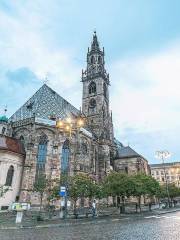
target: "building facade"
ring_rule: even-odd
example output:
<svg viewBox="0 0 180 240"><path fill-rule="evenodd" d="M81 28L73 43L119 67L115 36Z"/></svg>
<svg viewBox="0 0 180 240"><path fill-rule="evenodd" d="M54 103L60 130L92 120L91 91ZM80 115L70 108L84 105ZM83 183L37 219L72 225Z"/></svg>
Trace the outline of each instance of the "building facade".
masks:
<svg viewBox="0 0 180 240"><path fill-rule="evenodd" d="M19 140L9 137L2 135L0 135L0 186L5 186L9 189L8 190L1 198L0 196L0 209L4 207L5 208L6 208L13 202L17 199L19 198L20 192L20 185L21 187L23 169L25 156L25 152L22 144Z"/></svg>
<svg viewBox="0 0 180 240"><path fill-rule="evenodd" d="M171 162L173 163L156 164L152 164L150 165L151 169L151 173L152 177L154 177L161 185L166 183L166 177L169 184L174 184L178 187L180 187L180 162ZM165 174L166 172L166 176L165 178Z"/></svg>
<svg viewBox="0 0 180 240"><path fill-rule="evenodd" d="M41 173L45 174L47 179L54 180L59 179L61 175L65 173L71 175L78 173L83 173L88 175L99 181L110 172L113 168L118 171L119 164L123 165L126 161L130 172L130 164L134 165L142 157L138 156L135 161L134 158L121 158L121 153L123 145L114 138L114 134L112 116L109 106L109 84L110 86L109 75L105 68L104 50L100 48L96 33L94 33L92 42L87 54L87 64L86 69L82 71L82 84L83 88L82 95L82 110L77 109L63 98L51 88L45 84L9 118L8 123L4 115L0 125L0 130L2 134L20 142L24 148L24 154L21 153L21 160L19 160L19 173L19 179L15 188L20 190L14 194L11 202L15 201L17 194L21 202L31 202L31 204L38 204L40 199L38 194L33 192L33 186L37 178ZM70 132L57 126L57 122L66 120L71 118ZM79 128L76 124L80 118L84 120L84 125ZM6 184L5 175L1 181L2 184ZM7 160L1 157L0 161L6 163ZM15 155L14 160L18 162ZM146 166L144 170L146 173Z"/></svg>
<svg viewBox="0 0 180 240"><path fill-rule="evenodd" d="M123 172L132 175L132 174L143 173L149 175L150 175L150 167L147 160L141 155L139 154L135 151L129 146L125 147L123 146L117 150L119 151L118 153L113 162L114 162L114 170L119 172Z"/></svg>

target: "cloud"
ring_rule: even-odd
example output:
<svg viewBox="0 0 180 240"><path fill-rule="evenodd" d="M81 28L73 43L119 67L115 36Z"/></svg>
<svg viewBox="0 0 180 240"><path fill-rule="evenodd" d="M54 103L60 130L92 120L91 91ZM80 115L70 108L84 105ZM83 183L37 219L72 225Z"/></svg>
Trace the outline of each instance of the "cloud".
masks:
<svg viewBox="0 0 180 240"><path fill-rule="evenodd" d="M54 46L50 38L52 34L51 30L49 26L54 19L56 10L56 4L51 5L49 1L48 4L43 4L40 0L33 4L30 2L22 1L12 2L11 4L3 5L7 8L4 12L4 8L0 8L0 27L1 31L0 44L0 80L1 96L10 96L2 101L0 107L7 103L9 114L12 114L16 109L12 109L18 106L18 107L38 89L43 82L47 74L49 79L48 84L69 101L73 101L79 108L81 99L78 101L75 100L80 93L80 87L77 85L78 81L80 86L80 66L73 61L75 54L74 50L71 48L67 49L58 46ZM12 91L16 94L11 94Z"/></svg>
<svg viewBox="0 0 180 240"><path fill-rule="evenodd" d="M180 127L180 116L179 112L180 108L180 96L179 92L180 86L180 43L173 44L173 45L153 55L145 56L139 56L135 58L123 59L112 64L111 69L110 69L113 88L112 89L113 94L111 103L116 123L121 128L130 127L134 126L136 128L143 129L144 131L164 129L168 129L174 126Z"/></svg>
<svg viewBox="0 0 180 240"><path fill-rule="evenodd" d="M179 105L180 101L179 91L180 87L180 42L174 42L162 49L157 49L164 36L163 47L167 43L166 34L159 39L157 34L160 38L159 24L164 34L167 26L167 32L172 38L173 20L171 25L167 24L166 13L165 18L159 19L159 10L162 4L157 8L157 0L154 4L156 11L145 4L145 9L136 4L129 8L129 4L120 3L119 8L109 3L108 7L103 9L102 18L99 18L99 8L94 9L92 2L87 9L87 4L83 4L84 10L92 8L95 13L87 15L87 11L82 11L82 4L69 1L46 1L46 5L43 0L29 1L22 0L14 1L8 1L2 0L0 4L0 94L1 101L0 108L8 104L9 116L20 106L41 86L46 74L48 73L49 85L74 105L78 107L81 105L82 84L80 82L80 72L85 58L79 62L73 60L79 58L76 47L86 48L83 42L87 35L85 28L91 30L96 26L102 31L107 40L104 44L111 50L110 56L120 56L119 52L124 56L129 56L120 59L110 65L111 92L111 101L116 135L124 143L130 142L140 153L147 154L152 159L152 153L156 147L163 148L171 144L177 145L172 150L179 149L178 140L175 134L179 135L180 123ZM140 53L141 49L147 49L147 45L153 48L155 44L156 52L148 55ZM105 21L107 16L107 11L113 15L109 22ZM118 30L114 27L118 20L120 24ZM147 42L147 37L149 42L153 43L153 47ZM113 41L109 43L109 35ZM70 43L71 47L65 47ZM155 17L152 13L156 12ZM133 57L130 56L133 51Z"/></svg>
<svg viewBox="0 0 180 240"><path fill-rule="evenodd" d="M12 84L13 83L17 84L18 83L22 85L23 86L27 85L27 84L31 83L32 84L37 82L35 81L39 81L38 80L35 74L30 70L26 67L21 67L23 68L19 68L14 71L7 71L6 76Z"/></svg>
<svg viewBox="0 0 180 240"><path fill-rule="evenodd" d="M157 148L161 149L168 148L173 150L173 158L177 160L179 155L178 146L180 131L180 96L179 92L180 86L180 42L177 41L172 43L171 45L160 51L150 55L139 56L132 58L121 59L111 65L110 72L113 86L111 90L111 104L113 111L116 135L127 145L129 143L142 154L148 157L150 161L154 161L154 153Z"/></svg>

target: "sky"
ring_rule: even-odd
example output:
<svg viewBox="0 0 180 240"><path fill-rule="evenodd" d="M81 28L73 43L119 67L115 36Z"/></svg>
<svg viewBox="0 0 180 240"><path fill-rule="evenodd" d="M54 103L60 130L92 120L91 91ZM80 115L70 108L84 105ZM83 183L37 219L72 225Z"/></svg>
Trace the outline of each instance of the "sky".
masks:
<svg viewBox="0 0 180 240"><path fill-rule="evenodd" d="M179 12L180 6L180 0L93 0L89 1L81 0L15 0L0 0L0 114L3 114L5 105L9 106L7 115L11 116L26 100L42 86L47 77L48 85L77 108L81 106L82 85L81 80L81 70L86 68L86 53L92 39L93 31L96 30L101 47L105 47L106 68L110 75L110 100L113 113L114 129L115 135L124 145L128 145L141 154L151 163L157 163L161 160L155 158L156 150L168 150L172 156L166 161L180 161L180 93L180 16Z"/></svg>

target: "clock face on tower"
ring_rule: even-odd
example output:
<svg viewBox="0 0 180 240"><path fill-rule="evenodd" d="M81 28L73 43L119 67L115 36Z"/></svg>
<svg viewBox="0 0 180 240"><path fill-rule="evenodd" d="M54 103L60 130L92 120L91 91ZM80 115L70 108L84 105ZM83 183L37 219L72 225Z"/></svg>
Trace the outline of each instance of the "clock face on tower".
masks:
<svg viewBox="0 0 180 240"><path fill-rule="evenodd" d="M95 99L91 99L89 103L89 107L91 108L95 108L96 106L96 100Z"/></svg>

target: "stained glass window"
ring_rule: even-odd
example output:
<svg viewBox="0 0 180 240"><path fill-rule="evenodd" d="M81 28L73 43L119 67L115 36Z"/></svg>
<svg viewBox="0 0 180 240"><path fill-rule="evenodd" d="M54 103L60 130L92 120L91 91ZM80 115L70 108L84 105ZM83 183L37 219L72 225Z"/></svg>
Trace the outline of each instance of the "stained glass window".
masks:
<svg viewBox="0 0 180 240"><path fill-rule="evenodd" d="M37 162L36 175L40 175L39 174L44 172L45 171L45 167L47 152L47 145L48 139L46 135L44 134L43 133L40 137L38 149L37 160Z"/></svg>
<svg viewBox="0 0 180 240"><path fill-rule="evenodd" d="M66 139L63 145L62 151L61 166L61 173L64 174L68 174L69 162L70 150L69 141L70 140Z"/></svg>

